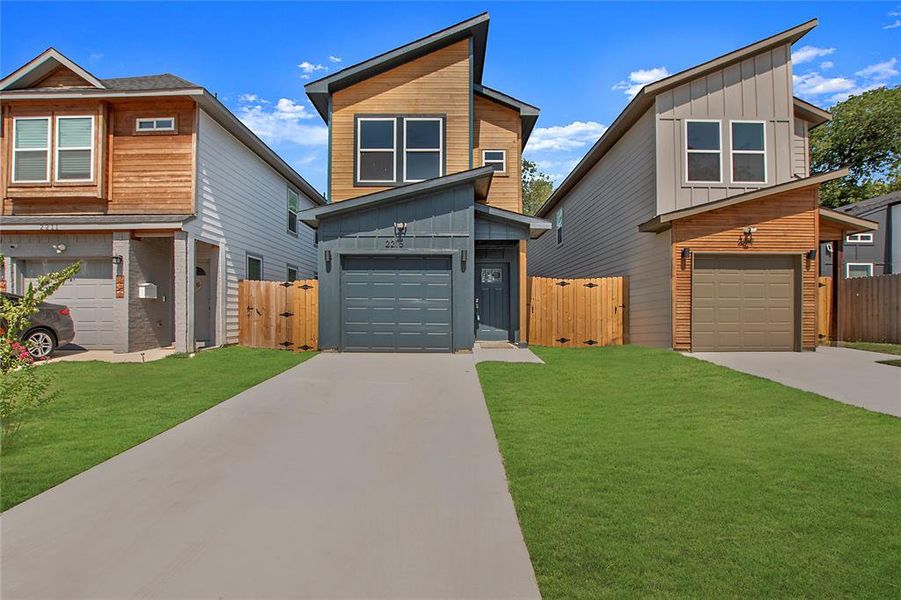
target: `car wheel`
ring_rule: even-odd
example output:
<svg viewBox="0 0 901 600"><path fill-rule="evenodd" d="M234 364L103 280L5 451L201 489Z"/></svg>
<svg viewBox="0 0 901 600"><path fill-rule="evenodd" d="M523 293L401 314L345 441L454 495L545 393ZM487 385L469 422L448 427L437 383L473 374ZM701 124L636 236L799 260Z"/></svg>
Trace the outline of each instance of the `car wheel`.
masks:
<svg viewBox="0 0 901 600"><path fill-rule="evenodd" d="M56 341L54 336L48 330L36 330L31 332L25 337L25 341L30 353L34 358L39 359L48 358L56 350Z"/></svg>

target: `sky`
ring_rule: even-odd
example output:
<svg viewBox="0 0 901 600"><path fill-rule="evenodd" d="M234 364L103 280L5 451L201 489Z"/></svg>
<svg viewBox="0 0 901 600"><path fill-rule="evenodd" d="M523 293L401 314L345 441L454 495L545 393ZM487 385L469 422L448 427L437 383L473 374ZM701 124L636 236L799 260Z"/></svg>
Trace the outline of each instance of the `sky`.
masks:
<svg viewBox="0 0 901 600"><path fill-rule="evenodd" d="M864 90L901 84L901 2L721 2L447 2L443 3L381 2L147 2L57 3L0 1L0 70L4 77L51 45L100 78L172 73L208 88L317 189L326 189L327 157L327 128L304 94L304 84L485 11L491 16L483 83L541 108L541 115L524 154L559 183L643 85L817 17L819 26L793 46L795 94L824 108Z"/></svg>

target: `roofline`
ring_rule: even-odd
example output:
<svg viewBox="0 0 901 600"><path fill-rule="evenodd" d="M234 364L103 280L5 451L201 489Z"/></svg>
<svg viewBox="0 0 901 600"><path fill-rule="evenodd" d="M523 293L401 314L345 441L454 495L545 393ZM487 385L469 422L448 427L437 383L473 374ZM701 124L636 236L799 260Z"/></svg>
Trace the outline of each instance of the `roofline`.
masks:
<svg viewBox="0 0 901 600"><path fill-rule="evenodd" d="M475 83L472 88L475 93L509 108L516 110L520 113L521 127L521 149L524 149L526 144L537 121L540 113L540 109L497 90Z"/></svg>
<svg viewBox="0 0 901 600"><path fill-rule="evenodd" d="M843 168L831 172L819 174L759 189L696 206L661 214L639 225L637 229L641 232L659 233L670 228L672 221L743 203L802 188L816 186L849 175L849 168Z"/></svg>
<svg viewBox="0 0 901 600"><path fill-rule="evenodd" d="M629 103L599 139L536 212L537 216L544 216L549 213L560 199L580 181L590 168L594 166L631 126L641 118L647 110L653 106L655 97L662 92L704 75L711 71L718 70L772 47L788 43L794 43L819 24L816 18L769 37L675 74L657 82L645 85Z"/></svg>
<svg viewBox="0 0 901 600"><path fill-rule="evenodd" d="M474 38L473 57L473 80L476 84L481 82L483 72L489 17L487 11L475 16L363 61L347 67L337 72L304 85L307 95L322 118L328 121L328 97L334 92L369 78L375 75L410 61L455 42L470 37Z"/></svg>
<svg viewBox="0 0 901 600"><path fill-rule="evenodd" d="M475 204L475 211L489 217L505 221L509 221L529 226L530 239L536 239L552 228L551 222L547 220L484 204Z"/></svg>
<svg viewBox="0 0 901 600"><path fill-rule="evenodd" d="M850 226L854 230L851 232L874 231L878 230L878 223L874 221L824 207L820 207L819 212L820 218L844 225Z"/></svg>
<svg viewBox="0 0 901 600"><path fill-rule="evenodd" d="M26 75L51 58L55 60L81 77L99 89L104 89L105 86L102 81L54 48L50 47L34 58L7 76L0 80L0 90L5 90Z"/></svg>
<svg viewBox="0 0 901 600"><path fill-rule="evenodd" d="M347 200L331 203L325 206L307 209L299 212L298 216L301 221L313 228L317 228L320 218L324 216L332 216L368 207L388 201L397 201L422 194L460 185L471 182L476 183L480 180L484 180L484 188L479 195L487 196L494 171L493 167L489 165L465 171L372 193Z"/></svg>
<svg viewBox="0 0 901 600"><path fill-rule="evenodd" d="M202 95L206 90L201 87L192 87L188 88L180 88L149 90L138 90L80 89L74 88L59 92L30 92L26 90L12 90L0 91L0 99L10 100L73 99L98 98L104 99L110 98L177 96L193 96Z"/></svg>
<svg viewBox="0 0 901 600"><path fill-rule="evenodd" d="M46 225L53 225L53 231L106 231L129 230L154 230L165 229L180 230L186 221L193 218L193 215L171 215L171 219L148 221L143 220L140 216L133 217L133 220L103 220L101 215L94 215L97 219L92 222L66 222L67 218L71 219L74 215L70 215L61 218L52 216L10 216L4 217L3 230L7 232L46 232Z"/></svg>
<svg viewBox="0 0 901 600"><path fill-rule="evenodd" d="M827 122L831 121L833 117L831 113L804 100L795 96L793 99L794 114L799 117L812 124L812 129Z"/></svg>
<svg viewBox="0 0 901 600"><path fill-rule="evenodd" d="M863 210L854 213L854 216L869 214L901 203L901 190L869 198L852 204L846 204L835 208L834 210L848 214L863 206Z"/></svg>

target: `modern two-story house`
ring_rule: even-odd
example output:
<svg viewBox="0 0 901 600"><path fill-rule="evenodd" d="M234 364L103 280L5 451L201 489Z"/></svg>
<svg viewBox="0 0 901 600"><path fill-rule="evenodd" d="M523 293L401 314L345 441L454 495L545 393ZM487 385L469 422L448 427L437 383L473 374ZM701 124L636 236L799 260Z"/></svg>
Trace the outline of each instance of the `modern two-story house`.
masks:
<svg viewBox="0 0 901 600"><path fill-rule="evenodd" d="M897 191L849 205L838 207L838 211L875 221L880 227L875 231L847 235L843 243L844 273L845 277L865 277L901 273L901 192ZM827 276L833 274L833 256L836 248L832 242L822 244L821 274Z"/></svg>
<svg viewBox="0 0 901 600"><path fill-rule="evenodd" d="M793 96L791 46L817 25L813 20L643 87L536 214L552 219L556 232L529 243L529 274L562 277L621 276L628 277L627 336L634 343L694 351L787 350L815 349L817 342L818 243L877 228L874 222L818 206L818 185L846 173L809 174L808 131L830 119L829 113Z"/></svg>
<svg viewBox="0 0 901 600"><path fill-rule="evenodd" d="M551 228L547 221L521 214L521 152L538 117L538 109L482 84L489 16L482 14L306 85L307 94L329 128L328 205L302 211L300 219L318 230L320 296L319 328L320 348L346 351L439 352L470 350L476 340L524 342L526 242Z"/></svg>
<svg viewBox="0 0 901 600"><path fill-rule="evenodd" d="M69 306L76 328L75 343L87 348L128 352L172 345L181 352L238 341L237 281L241 279L288 280L313 276L317 267L313 232L297 220L299 210L326 203L323 197L204 88L171 74L101 80L51 48L0 81L2 120L0 191L0 251L5 256L4 287L15 293L42 274L81 260L81 272L50 299Z"/></svg>

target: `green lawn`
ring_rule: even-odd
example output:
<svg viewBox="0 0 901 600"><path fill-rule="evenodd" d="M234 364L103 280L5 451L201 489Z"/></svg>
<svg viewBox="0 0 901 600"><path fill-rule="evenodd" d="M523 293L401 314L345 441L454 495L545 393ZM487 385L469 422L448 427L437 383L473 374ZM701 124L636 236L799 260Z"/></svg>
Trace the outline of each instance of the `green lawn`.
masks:
<svg viewBox="0 0 901 600"><path fill-rule="evenodd" d="M312 353L297 354L284 351L229 347L199 353L192 358L176 356L145 364L113 364L98 362L63 362L39 367L53 372L55 385L61 394L56 400L34 410L13 445L0 459L0 510L5 510L113 456L154 436L250 387L310 358Z"/></svg>
<svg viewBox="0 0 901 600"><path fill-rule="evenodd" d="M628 346L592 349L534 349L547 365L486 363L477 365L520 521L544 598L650 597L901 597L901 419L869 412L668 351Z"/></svg>
<svg viewBox="0 0 901 600"><path fill-rule="evenodd" d="M844 342L842 345L849 348L860 350L889 354L901 355L901 344L878 343L866 342Z"/></svg>

